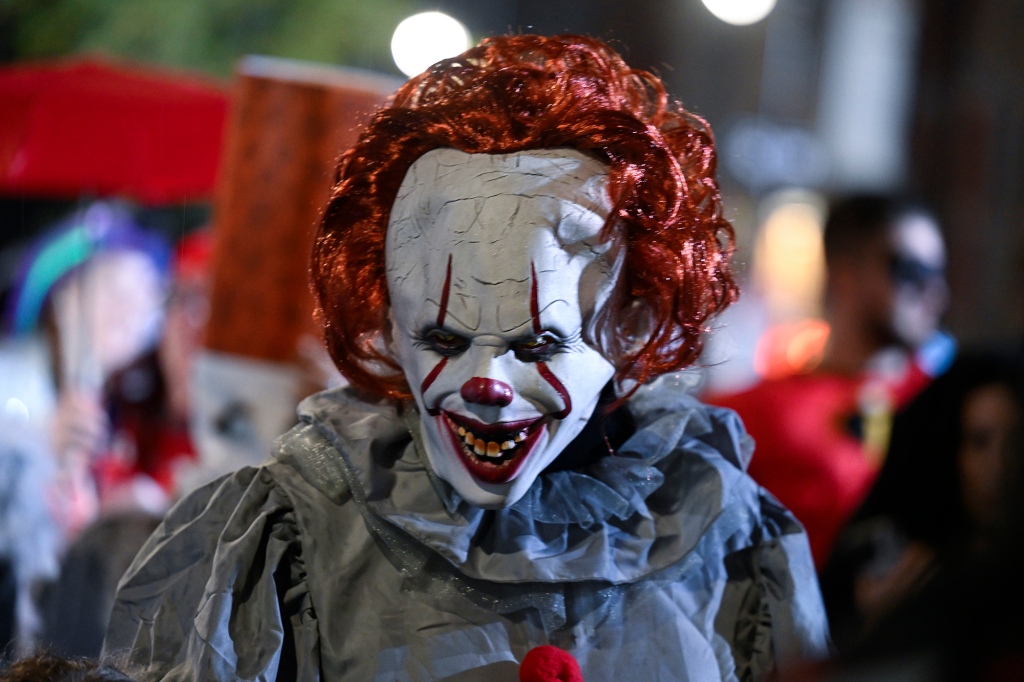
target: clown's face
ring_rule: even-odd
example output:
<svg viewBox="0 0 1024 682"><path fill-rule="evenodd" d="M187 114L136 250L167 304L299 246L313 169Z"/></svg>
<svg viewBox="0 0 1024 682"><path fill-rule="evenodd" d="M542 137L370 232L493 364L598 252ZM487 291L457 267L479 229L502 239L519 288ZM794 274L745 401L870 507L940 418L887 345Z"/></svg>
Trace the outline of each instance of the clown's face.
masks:
<svg viewBox="0 0 1024 682"><path fill-rule="evenodd" d="M614 370L612 363L589 343L595 321L614 291L622 254L617 242L601 243L598 236L611 208L607 190L607 168L598 161L574 150L558 149L500 155L470 154L443 148L424 155L411 166L395 200L388 230L386 258L392 322L392 348L403 368L420 413L423 440L432 469L472 505L495 509L514 504L585 425Z"/></svg>

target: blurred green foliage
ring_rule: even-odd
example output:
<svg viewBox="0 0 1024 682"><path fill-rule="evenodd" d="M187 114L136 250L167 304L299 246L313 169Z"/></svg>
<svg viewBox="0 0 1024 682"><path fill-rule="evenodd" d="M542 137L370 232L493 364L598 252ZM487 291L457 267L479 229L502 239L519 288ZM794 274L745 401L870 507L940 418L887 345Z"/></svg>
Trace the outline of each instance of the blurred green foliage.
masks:
<svg viewBox="0 0 1024 682"><path fill-rule="evenodd" d="M0 59L7 61L86 53L101 53L124 59L200 70L222 78L230 74L238 58L245 54L262 54L358 67L397 74L390 55L390 38L395 26L405 17L421 8L415 0L0 0Z"/></svg>

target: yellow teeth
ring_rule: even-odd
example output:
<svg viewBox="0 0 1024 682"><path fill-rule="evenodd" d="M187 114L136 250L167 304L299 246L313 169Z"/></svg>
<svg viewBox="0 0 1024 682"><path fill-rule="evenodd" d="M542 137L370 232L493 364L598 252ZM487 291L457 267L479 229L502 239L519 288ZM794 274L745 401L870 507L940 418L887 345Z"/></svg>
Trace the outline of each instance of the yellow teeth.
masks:
<svg viewBox="0 0 1024 682"><path fill-rule="evenodd" d="M486 456L490 458L500 458L503 450L510 450L516 446L511 440L501 444L494 442L489 442L474 437L471 433L467 433L464 439L467 445L472 448L474 453L479 456Z"/></svg>
<svg viewBox="0 0 1024 682"><path fill-rule="evenodd" d="M463 426L457 426L453 422L456 432L467 448L478 456L498 459L502 458L504 453L515 449L518 444L526 440L528 436L528 430L522 430L511 439L499 442L483 440Z"/></svg>

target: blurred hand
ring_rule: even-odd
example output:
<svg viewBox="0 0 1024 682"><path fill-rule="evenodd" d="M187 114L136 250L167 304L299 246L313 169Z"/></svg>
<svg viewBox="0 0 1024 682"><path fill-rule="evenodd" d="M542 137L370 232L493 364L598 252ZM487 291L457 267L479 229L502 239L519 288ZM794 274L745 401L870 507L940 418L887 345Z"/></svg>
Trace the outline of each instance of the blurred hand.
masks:
<svg viewBox="0 0 1024 682"><path fill-rule="evenodd" d="M81 531L95 520L99 512L99 500L94 479L86 467L80 466L65 466L59 471L57 476L47 490L47 502L53 517L67 542L71 542Z"/></svg>
<svg viewBox="0 0 1024 682"><path fill-rule="evenodd" d="M936 553L933 549L920 542L911 542L902 553L893 567L882 575L861 575L857 577L854 587L854 600L867 625L871 626L918 589L930 578L934 570Z"/></svg>
<svg viewBox="0 0 1024 682"><path fill-rule="evenodd" d="M97 395L71 389L61 392L53 422L53 442L59 468L86 469L94 457L105 449L109 440L111 426L105 410Z"/></svg>
<svg viewBox="0 0 1024 682"><path fill-rule="evenodd" d="M60 395L52 425L52 439L58 473L49 491L48 502L54 517L69 542L73 538L96 517L99 508L96 486L92 476L91 465L95 458L105 450L109 443L111 426L105 410L98 396L93 393L66 388Z"/></svg>

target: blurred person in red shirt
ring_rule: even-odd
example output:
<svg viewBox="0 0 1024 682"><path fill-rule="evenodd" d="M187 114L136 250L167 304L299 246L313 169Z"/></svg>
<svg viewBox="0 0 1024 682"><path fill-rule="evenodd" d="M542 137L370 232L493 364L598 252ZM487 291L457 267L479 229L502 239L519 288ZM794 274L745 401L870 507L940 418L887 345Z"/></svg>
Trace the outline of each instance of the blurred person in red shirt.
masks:
<svg viewBox="0 0 1024 682"><path fill-rule="evenodd" d="M769 379L737 394L710 396L707 401L737 410L757 444L749 473L789 508L806 527L817 566L823 566L838 532L866 496L878 472L886 450L893 411L917 394L951 360L953 341L938 329L949 298L945 277L946 252L939 227L933 216L921 206L884 196L860 195L841 200L831 206L823 235L827 270L825 314L830 330L821 362L798 373Z"/></svg>

